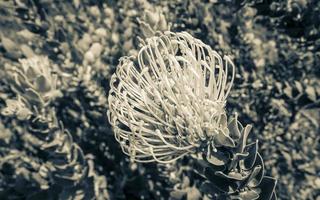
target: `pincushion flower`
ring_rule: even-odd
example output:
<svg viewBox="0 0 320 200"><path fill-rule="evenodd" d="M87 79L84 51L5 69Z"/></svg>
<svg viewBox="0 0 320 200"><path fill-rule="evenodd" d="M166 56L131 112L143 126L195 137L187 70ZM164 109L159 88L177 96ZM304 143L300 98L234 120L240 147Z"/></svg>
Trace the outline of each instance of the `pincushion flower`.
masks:
<svg viewBox="0 0 320 200"><path fill-rule="evenodd" d="M17 94L24 98L30 108L36 107L41 108L45 106L51 102L57 96L61 95L60 91L56 89L57 83L57 74L55 74L49 61L47 57L36 56L31 58L25 59L19 59L20 66L16 67L12 67L9 71L13 79L13 88Z"/></svg>
<svg viewBox="0 0 320 200"><path fill-rule="evenodd" d="M198 39L185 32L175 33L167 31L159 35L146 39L139 52L137 57L121 57L116 73L112 76L110 84L111 88L109 94L109 121L113 127L116 139L120 144L124 153L131 156L132 161L145 162L156 161L162 163L172 162L187 154L196 152L203 147L213 150L219 146L233 146L232 140L228 135L227 120L225 109L226 99L230 91L235 76L235 66L228 56L222 57L215 51Z"/></svg>

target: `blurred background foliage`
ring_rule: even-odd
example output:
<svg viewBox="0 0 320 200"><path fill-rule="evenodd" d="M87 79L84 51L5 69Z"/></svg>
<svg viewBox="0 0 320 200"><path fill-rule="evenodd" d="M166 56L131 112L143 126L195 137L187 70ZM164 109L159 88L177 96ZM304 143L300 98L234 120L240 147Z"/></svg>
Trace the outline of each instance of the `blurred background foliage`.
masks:
<svg viewBox="0 0 320 200"><path fill-rule="evenodd" d="M259 151L265 162L266 174L278 179L276 192L279 199L320 199L320 136L319 132L320 112L319 98L320 94L320 1L316 0L177 0L172 1L140 0L78 0L66 1L44 0L12 0L0 2L0 109L8 108L9 100L16 100L16 92L12 84L12 77L14 66L20 66L19 59L37 56L47 56L52 70L58 75L56 87L60 94L47 104L41 116L46 115L46 119L56 118L69 132L72 139L64 138L59 141L68 141L69 149L77 149L77 151L60 151L62 147L39 146L31 136L32 129L22 119L29 115L27 111L19 114L20 118L10 118L0 115L0 199L89 199L94 198L99 199L203 199L208 198L199 192L199 178L193 173L192 160L183 159L169 165L145 164L130 163L115 140L106 116L107 104L108 82L118 63L120 56L137 54L139 38L146 34L144 24L138 21L142 19L149 21L152 29L159 30L169 28L173 31L186 31L210 46L221 54L230 54L237 67L235 83L227 106L230 113L237 112L242 124L253 124L252 134L254 140L259 138ZM50 184L52 179L49 166L72 167L72 172L64 170L59 172L63 181L74 173L73 156L79 157L77 172L86 173L85 177L72 179L69 189L61 189L58 183ZM50 121L33 121L38 128L40 122L42 128L36 135L43 133L43 126L54 132L53 142L61 136L62 127ZM65 162L57 161L57 156ZM176 193L172 192L172 188L176 188ZM45 113L55 113L49 116Z"/></svg>

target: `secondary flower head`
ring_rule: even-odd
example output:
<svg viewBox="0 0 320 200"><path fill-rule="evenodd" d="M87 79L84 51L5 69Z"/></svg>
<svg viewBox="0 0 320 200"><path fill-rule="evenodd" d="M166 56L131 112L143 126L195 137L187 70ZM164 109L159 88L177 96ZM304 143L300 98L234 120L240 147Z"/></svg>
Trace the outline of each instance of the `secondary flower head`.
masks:
<svg viewBox="0 0 320 200"><path fill-rule="evenodd" d="M176 33L168 32L146 39L139 52L137 57L125 57L120 59L120 63L115 74L111 78L111 89L109 95L109 120L114 129L115 136L125 153L131 156L132 160L143 162L157 161L164 163L173 161L204 146L222 146L221 134L228 137L225 109L226 99L230 91L234 77L235 66L228 56L222 57L215 51L198 39L185 32Z"/></svg>
<svg viewBox="0 0 320 200"><path fill-rule="evenodd" d="M20 66L11 68L10 72L13 78L13 87L18 95L19 95L26 100L30 107L34 107L41 108L51 102L56 96L60 95L60 92L56 89L57 81L57 74L53 73L52 66L49 62L47 57L36 56L31 58L25 59L19 59Z"/></svg>

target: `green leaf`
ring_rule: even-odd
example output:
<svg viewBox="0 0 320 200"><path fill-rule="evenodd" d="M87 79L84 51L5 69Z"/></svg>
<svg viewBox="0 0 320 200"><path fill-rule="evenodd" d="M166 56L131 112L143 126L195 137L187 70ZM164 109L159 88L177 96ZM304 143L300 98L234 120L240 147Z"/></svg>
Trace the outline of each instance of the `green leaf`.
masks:
<svg viewBox="0 0 320 200"><path fill-rule="evenodd" d="M252 128L252 126L251 125L247 125L242 131L240 140L239 141L239 146L236 148L238 148L238 152L242 152L241 153L243 152L246 145L247 139L250 132Z"/></svg>
<svg viewBox="0 0 320 200"><path fill-rule="evenodd" d="M255 200L259 198L259 191L251 190L245 190L247 191L240 192L238 196L242 199L245 200Z"/></svg>
<svg viewBox="0 0 320 200"><path fill-rule="evenodd" d="M240 138L240 130L239 130L237 118L235 118L237 117L233 118L229 124L228 123L229 134L231 137L232 138L235 140L239 140Z"/></svg>
<svg viewBox="0 0 320 200"><path fill-rule="evenodd" d="M86 193L88 193L88 191L84 191L85 188L73 187L69 188L63 188L63 189L59 195L59 199L74 200L81 200L85 199L86 195L87 197Z"/></svg>
<svg viewBox="0 0 320 200"><path fill-rule="evenodd" d="M231 192L237 189L238 186L237 185L234 181L231 181L223 177L217 176L216 173L218 171L213 170L213 169L209 167L205 169L205 175L208 180L217 188L223 192Z"/></svg>
<svg viewBox="0 0 320 200"><path fill-rule="evenodd" d="M275 193L274 195L276 184L277 184L277 180L271 177L265 176L262 180L260 186L259 184L259 189L260 187L261 191L260 195L259 200L270 200L274 198L276 198Z"/></svg>
<svg viewBox="0 0 320 200"><path fill-rule="evenodd" d="M200 191L203 193L208 195L209 193L211 196L215 196L215 194L219 194L220 193L224 191L222 191L215 186L215 185L208 181L206 181L202 183L200 187Z"/></svg>
<svg viewBox="0 0 320 200"><path fill-rule="evenodd" d="M206 160L205 162L206 156L207 155L203 155L203 160L201 159L199 159L194 163L193 168L195 172L196 173L200 175L201 176L203 176L205 169L205 168L209 166L209 164Z"/></svg>
<svg viewBox="0 0 320 200"><path fill-rule="evenodd" d="M249 171L250 177L249 175L245 181L241 183L240 188L242 188L246 186L247 186L247 184L253 180L257 175L258 177L258 175L262 169L262 166L258 165L251 171L251 170Z"/></svg>
<svg viewBox="0 0 320 200"><path fill-rule="evenodd" d="M271 200L277 200L277 196L275 192L275 190L272 194Z"/></svg>
<svg viewBox="0 0 320 200"><path fill-rule="evenodd" d="M218 151L219 152L215 152L211 151L209 155L209 152L206 157L206 160L213 165L218 166L223 166L228 162L229 158L227 155L222 152Z"/></svg>
<svg viewBox="0 0 320 200"><path fill-rule="evenodd" d="M67 152L71 151L73 143L73 139L69 131L65 130L63 130L64 138L62 146L62 151L67 151ZM78 147L77 146L78 151L80 151ZM81 151L80 153L82 153Z"/></svg>
<svg viewBox="0 0 320 200"><path fill-rule="evenodd" d="M247 169L251 169L253 166L255 162L257 155L258 144L258 140L254 141L256 142L250 144L245 147L244 151L249 153L249 154L244 160L244 167Z"/></svg>
<svg viewBox="0 0 320 200"><path fill-rule="evenodd" d="M182 190L175 190L170 192L170 197L174 199L175 200L180 200L184 198L187 194L186 191Z"/></svg>
<svg viewBox="0 0 320 200"><path fill-rule="evenodd" d="M219 123L221 127L227 127L228 123L227 125L227 118L226 114L225 114L221 115L221 117Z"/></svg>
<svg viewBox="0 0 320 200"><path fill-rule="evenodd" d="M230 137L223 132L224 131L219 130L218 136L217 134L214 139L215 144L222 146L229 147L235 147L235 144L231 137Z"/></svg>
<svg viewBox="0 0 320 200"><path fill-rule="evenodd" d="M258 174L254 177L251 177L251 179L249 183L248 181L248 186L251 187L257 187L261 182L264 176L264 167L263 160L260 154L258 153L257 152L257 156L254 166L261 166L261 169L260 169Z"/></svg>
<svg viewBox="0 0 320 200"><path fill-rule="evenodd" d="M74 168L67 168L67 170L58 170L53 173L53 177L55 182L60 185L62 185L65 187L75 186L78 183L87 175L87 168L85 168L81 169L81 173L77 172L75 172Z"/></svg>
<svg viewBox="0 0 320 200"><path fill-rule="evenodd" d="M241 160L249 155L249 153L247 152L243 153L235 153L233 158L232 159L230 164L228 168L228 170L230 170L237 166L239 164L240 160Z"/></svg>
<svg viewBox="0 0 320 200"><path fill-rule="evenodd" d="M219 171L215 173L218 176L226 179L230 179L232 181L242 181L246 179L249 175L249 174L242 175L242 174L237 172L231 171L227 173L229 174L226 174L220 171Z"/></svg>
<svg viewBox="0 0 320 200"><path fill-rule="evenodd" d="M194 186L193 187L189 187L187 190L187 200L198 200L202 198L200 191Z"/></svg>

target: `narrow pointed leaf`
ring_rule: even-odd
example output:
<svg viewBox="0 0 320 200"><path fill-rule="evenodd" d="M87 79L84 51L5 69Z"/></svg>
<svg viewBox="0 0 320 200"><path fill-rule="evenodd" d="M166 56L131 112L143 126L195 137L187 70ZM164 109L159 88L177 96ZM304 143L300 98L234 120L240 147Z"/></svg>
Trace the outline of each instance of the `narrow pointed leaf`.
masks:
<svg viewBox="0 0 320 200"><path fill-rule="evenodd" d="M249 175L245 181L241 183L240 188L242 188L246 186L247 186L248 183L252 181L252 179L253 179L259 174L261 169L262 169L262 166L259 165L255 166L255 167L250 173L250 177Z"/></svg>
<svg viewBox="0 0 320 200"><path fill-rule="evenodd" d="M218 176L226 179L230 179L232 181L241 181L247 178L249 174L243 175L239 173L235 172L230 172L227 174L224 173L220 171L219 171L215 173Z"/></svg>
<svg viewBox="0 0 320 200"><path fill-rule="evenodd" d="M238 126L238 122L236 118L233 118L229 124L228 127L230 136L235 140L239 140L240 136L240 131Z"/></svg>
<svg viewBox="0 0 320 200"><path fill-rule="evenodd" d="M216 171L210 168L206 168L205 173L206 178L216 187L220 190L224 192L227 192L235 190L237 188L237 184L233 181L231 181L227 179L216 175Z"/></svg>
<svg viewBox="0 0 320 200"><path fill-rule="evenodd" d="M213 165L217 166L221 166L225 165L228 161L229 160L227 156L227 155L223 154L225 153L219 152L211 152L209 156L208 154L206 157L206 160Z"/></svg>
<svg viewBox="0 0 320 200"><path fill-rule="evenodd" d="M252 178L250 182L248 182L249 187L257 187L261 182L263 178L264 174L264 167L263 160L260 154L258 152L256 161L254 165L255 166L261 166L261 168L258 174L253 178Z"/></svg>
<svg viewBox="0 0 320 200"><path fill-rule="evenodd" d="M219 131L218 135L216 135L214 140L215 142L215 144L227 147L235 147L235 144L231 137L227 135L222 131Z"/></svg>
<svg viewBox="0 0 320 200"><path fill-rule="evenodd" d="M258 140L255 141L257 142L251 143L252 144L246 146L244 151L249 153L249 154L244 160L244 167L247 169L251 169L253 166L255 162L257 155L258 144Z"/></svg>
<svg viewBox="0 0 320 200"><path fill-rule="evenodd" d="M247 190L242 192L238 195L239 199L248 200L255 200L259 198L259 194L258 191L252 190Z"/></svg>
<svg viewBox="0 0 320 200"><path fill-rule="evenodd" d="M186 192L181 190L175 190L171 192L170 193L170 197L174 199L175 200L180 200L182 199L186 196Z"/></svg>
<svg viewBox="0 0 320 200"><path fill-rule="evenodd" d="M259 187L261 190L261 191L260 195L259 200L272 200L270 199L275 198L275 194L272 193L274 193L277 182L277 180L271 177L265 176L261 182L261 185L260 183Z"/></svg>
<svg viewBox="0 0 320 200"><path fill-rule="evenodd" d="M241 160L248 156L250 154L247 152L245 153L236 153L235 152L234 157L231 162L228 169L230 170L237 166L239 164L240 160Z"/></svg>
<svg viewBox="0 0 320 200"><path fill-rule="evenodd" d="M243 130L241 134L241 137L239 143L238 150L239 152L243 152L244 148L246 145L247 139L250 132L252 128L252 126L251 125L247 125Z"/></svg>

